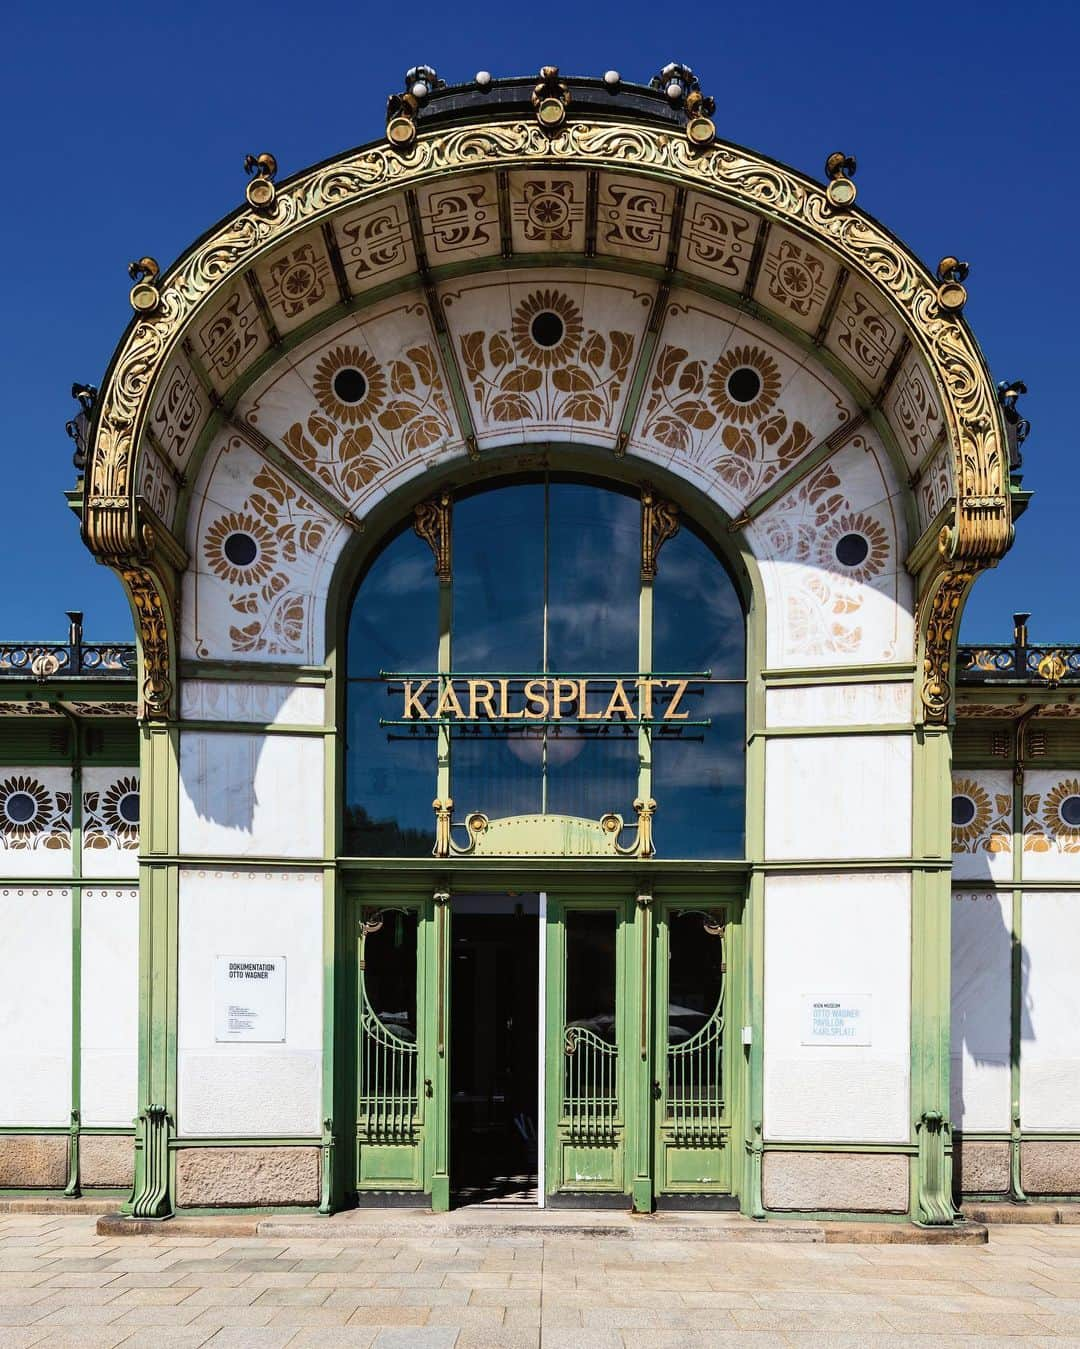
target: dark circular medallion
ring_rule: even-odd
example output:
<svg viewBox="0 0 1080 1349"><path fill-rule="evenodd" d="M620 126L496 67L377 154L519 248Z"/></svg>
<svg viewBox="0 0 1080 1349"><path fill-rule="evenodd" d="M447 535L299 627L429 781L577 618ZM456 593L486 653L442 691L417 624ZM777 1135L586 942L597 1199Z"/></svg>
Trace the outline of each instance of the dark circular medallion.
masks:
<svg viewBox="0 0 1080 1349"><path fill-rule="evenodd" d="M138 792L127 792L122 796L117 804L117 813L124 822L130 825L137 825L139 821L139 811L140 805Z"/></svg>
<svg viewBox="0 0 1080 1349"><path fill-rule="evenodd" d="M953 795L952 800L951 815L953 826L964 827L970 824L975 818L977 812L975 802L969 797L965 795Z"/></svg>
<svg viewBox="0 0 1080 1349"><path fill-rule="evenodd" d="M727 379L727 392L734 403L748 404L758 397L762 387L761 378L757 371L750 367L744 366L733 370Z"/></svg>
<svg viewBox="0 0 1080 1349"><path fill-rule="evenodd" d="M1080 828L1080 795L1070 795L1062 800L1059 810L1062 821L1071 828Z"/></svg>
<svg viewBox="0 0 1080 1349"><path fill-rule="evenodd" d="M37 812L38 804L34 797L25 792L14 792L7 799L5 809L9 821L15 824L27 824L33 820Z"/></svg>
<svg viewBox="0 0 1080 1349"><path fill-rule="evenodd" d="M333 378L332 385L334 393L342 403L351 405L361 402L367 394L368 388L368 383L364 374L354 367L346 366L337 371Z"/></svg>
<svg viewBox="0 0 1080 1349"><path fill-rule="evenodd" d="M530 332L533 339L538 346L545 348L550 348L555 346L562 340L565 330L564 322L558 314L550 311L543 311L536 314L531 321Z"/></svg>
<svg viewBox="0 0 1080 1349"><path fill-rule="evenodd" d="M255 539L248 534L240 532L232 532L225 538L223 545L223 551L227 559L236 566L243 567L251 565L257 556L258 549Z"/></svg>
<svg viewBox="0 0 1080 1349"><path fill-rule="evenodd" d="M835 554L839 562L846 567L856 567L865 561L869 553L869 543L864 535L857 533L847 533L837 540L835 547Z"/></svg>

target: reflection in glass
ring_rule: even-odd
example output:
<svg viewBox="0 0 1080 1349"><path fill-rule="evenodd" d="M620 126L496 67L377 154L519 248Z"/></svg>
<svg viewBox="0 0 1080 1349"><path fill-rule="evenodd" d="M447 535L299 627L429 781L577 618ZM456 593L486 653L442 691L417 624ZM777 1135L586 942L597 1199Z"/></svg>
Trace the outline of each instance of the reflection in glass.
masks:
<svg viewBox="0 0 1080 1349"><path fill-rule="evenodd" d="M658 727L653 736L653 795L658 804L655 829L658 856L696 859L741 857L744 850L745 724L745 685L706 683L681 704L691 720L711 720L708 728L685 728L678 736ZM699 536L685 525L663 548L654 585L654 670L689 673L709 671L713 679L743 679L745 672L745 624L738 596L725 568Z"/></svg>
<svg viewBox="0 0 1080 1349"><path fill-rule="evenodd" d="M718 914L696 911L669 914L668 920L667 1099L669 1112L679 1126L692 1122L698 1131L709 1121L718 1124L723 1094L723 1039L724 945L722 919Z"/></svg>
<svg viewBox="0 0 1080 1349"><path fill-rule="evenodd" d="M362 920L365 924L363 976L367 1001L376 1018L399 1039L415 1043L417 1035L416 1000L418 916L415 910L387 908L379 911L365 910Z"/></svg>
<svg viewBox="0 0 1080 1349"><path fill-rule="evenodd" d="M617 915L614 910L568 910L565 916L566 970L565 1012L567 1027L587 1030L609 1043L616 1044L616 947Z"/></svg>
<svg viewBox="0 0 1080 1349"><path fill-rule="evenodd" d="M432 672L436 667L438 643L438 594L429 547L410 531L399 535L377 556L363 580L353 604L348 635L349 690L346 714L346 766L347 798L343 834L344 854L355 856L421 856L430 854L433 835L431 803L436 787L435 739L411 728L379 726L379 721L400 716L401 695L379 678L380 671Z"/></svg>

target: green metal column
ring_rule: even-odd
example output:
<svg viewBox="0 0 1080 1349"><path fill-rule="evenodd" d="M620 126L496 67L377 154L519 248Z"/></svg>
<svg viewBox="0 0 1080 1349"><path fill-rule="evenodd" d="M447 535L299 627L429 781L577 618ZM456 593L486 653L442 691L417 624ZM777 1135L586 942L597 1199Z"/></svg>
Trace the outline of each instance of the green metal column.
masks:
<svg viewBox="0 0 1080 1349"><path fill-rule="evenodd" d="M632 938L633 948L629 1009L634 1022L632 1035L628 1037L627 1072L628 1113L632 1208L635 1213L650 1213L654 1206L654 1049L654 1005L653 990L655 969L653 895L642 890L636 897Z"/></svg>
<svg viewBox="0 0 1080 1349"><path fill-rule="evenodd" d="M428 977L433 993L426 1010L427 1019L428 1069L425 1084L425 1127L428 1143L430 1193L433 1212L447 1212L450 1206L449 1147L449 981L451 950L450 925L450 894L448 890L437 890L429 905L426 927L431 934L424 968L433 972L434 978Z"/></svg>
<svg viewBox="0 0 1080 1349"><path fill-rule="evenodd" d="M167 1218L174 1212L169 1142L175 1131L176 1105L177 926L178 918L178 869L175 863L159 860L178 853L178 798L179 776L178 731L165 725L148 724L141 731L141 849L140 853L139 1114L136 1123L134 1188L122 1211L131 1218Z"/></svg>
<svg viewBox="0 0 1080 1349"><path fill-rule="evenodd" d="M912 944L911 1013L911 1105L914 1139L918 1145L912 1180L912 1215L921 1225L951 1225L956 1216L952 1200L952 1136L950 1114L951 972L951 739L949 727L919 726L914 743L913 869L911 905ZM919 861L936 865L917 866Z"/></svg>

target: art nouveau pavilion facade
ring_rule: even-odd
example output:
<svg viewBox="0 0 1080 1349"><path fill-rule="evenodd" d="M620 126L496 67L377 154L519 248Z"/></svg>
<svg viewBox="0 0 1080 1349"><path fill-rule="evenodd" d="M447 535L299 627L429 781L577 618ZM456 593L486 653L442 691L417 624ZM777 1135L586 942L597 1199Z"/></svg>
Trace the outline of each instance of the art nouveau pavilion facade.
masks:
<svg viewBox="0 0 1080 1349"><path fill-rule="evenodd" d="M149 257L133 265L132 319L85 424L86 464L75 498L89 549L121 576L137 618L138 658L81 643L7 650L0 663L0 794L4 980L0 981L0 1184L11 1190L114 1191L136 1217L183 1209L449 1202L517 1178L543 1203L734 1206L751 1215L871 1213L939 1226L954 1221L953 1191L1003 1197L1080 1191L1080 1058L1071 975L1080 828L1070 657L1026 645L963 654L957 690L956 621L972 583L1008 550L1020 493L1000 398L963 318L965 266L947 257L934 275L854 203L853 162L831 155L825 186L719 140L691 73L674 66L649 90L616 80L478 81L448 90L422 69L390 104L386 139L279 183L271 156L251 160L247 202L163 273Z"/></svg>

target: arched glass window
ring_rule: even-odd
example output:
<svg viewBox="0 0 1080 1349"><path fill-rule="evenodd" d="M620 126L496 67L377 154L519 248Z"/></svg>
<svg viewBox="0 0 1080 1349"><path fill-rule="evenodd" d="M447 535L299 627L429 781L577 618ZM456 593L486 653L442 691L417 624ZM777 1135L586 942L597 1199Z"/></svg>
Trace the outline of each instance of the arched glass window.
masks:
<svg viewBox="0 0 1080 1349"><path fill-rule="evenodd" d="M452 798L455 825L476 811L493 820L542 814L596 821L613 812L633 822L635 799L655 799L655 855L672 858L734 858L743 854L745 754L745 621L737 593L724 565L684 519L673 536L666 530L652 567L644 555L643 503L631 490L545 476L458 495L448 512L449 564L440 580L429 545L412 530L400 532L374 559L357 589L349 624L345 852L356 857L430 855L434 838L433 798Z"/></svg>

